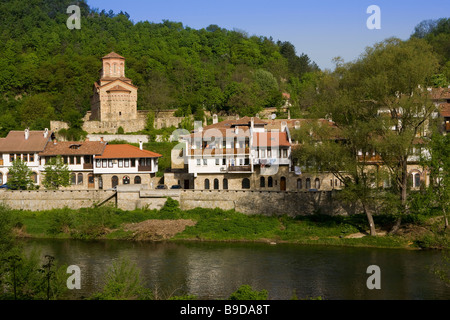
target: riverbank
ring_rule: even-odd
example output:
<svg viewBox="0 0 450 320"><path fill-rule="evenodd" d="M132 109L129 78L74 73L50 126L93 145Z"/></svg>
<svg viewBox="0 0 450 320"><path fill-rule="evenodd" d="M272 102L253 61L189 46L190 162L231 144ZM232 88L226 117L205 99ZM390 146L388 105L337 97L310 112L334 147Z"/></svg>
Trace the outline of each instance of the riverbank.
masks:
<svg viewBox="0 0 450 320"><path fill-rule="evenodd" d="M449 248L450 238L449 233L443 232L439 216L429 217L412 216L404 218L404 223L396 235L387 234L397 218L384 215L374 217L378 236L368 236L366 219L364 215L342 216L325 216L321 215L292 217L285 216L247 215L237 212L218 209L197 209L185 211L180 210L176 201L169 199L161 210L144 210L124 211L109 207L76 210L64 209L37 212L21 211L14 211L16 222L14 231L17 238L64 238L94 240L101 239L136 241L219 241L223 242L240 241L265 242L270 244L283 243L290 243L308 245L321 245L412 249L440 249Z"/></svg>

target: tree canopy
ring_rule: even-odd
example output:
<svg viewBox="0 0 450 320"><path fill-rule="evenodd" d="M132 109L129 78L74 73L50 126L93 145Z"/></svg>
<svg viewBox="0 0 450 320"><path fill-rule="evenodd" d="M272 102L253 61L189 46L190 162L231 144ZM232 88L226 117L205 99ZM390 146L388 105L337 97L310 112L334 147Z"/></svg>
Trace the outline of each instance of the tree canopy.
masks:
<svg viewBox="0 0 450 320"><path fill-rule="evenodd" d="M154 23L146 21L134 23L127 13L119 13L91 8L83 1L77 2L81 10L81 29L68 30L66 22L70 15L66 13L67 7L73 3L69 0L31 0L26 2L19 0L7 0L0 3L1 20L0 25L0 111L3 116L0 120L0 136L5 136L9 130L26 128L41 129L49 126L49 120L61 120L74 123L74 111L80 118L89 110L94 82L98 80L102 57L110 52L115 51L126 58L126 74L139 89L138 108L151 110L180 109L182 113L196 114L198 110L238 113L244 115L255 114L265 107L277 107L282 101L281 94L286 91L295 97L300 93L293 84L298 83L305 75L319 69L305 53L298 56L293 45L288 42L275 42L272 38L263 36L251 36L240 30L226 30L214 24L199 30L185 26L180 22L165 21Z"/></svg>

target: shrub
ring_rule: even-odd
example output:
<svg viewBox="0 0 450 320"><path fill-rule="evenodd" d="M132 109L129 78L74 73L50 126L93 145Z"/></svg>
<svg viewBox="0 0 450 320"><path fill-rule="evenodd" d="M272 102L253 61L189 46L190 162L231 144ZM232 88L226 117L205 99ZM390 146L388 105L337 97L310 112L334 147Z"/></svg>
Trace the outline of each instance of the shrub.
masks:
<svg viewBox="0 0 450 320"><path fill-rule="evenodd" d="M253 288L249 285L242 285L238 290L230 295L229 300L267 300L268 298L268 294L267 290L256 291L252 289Z"/></svg>

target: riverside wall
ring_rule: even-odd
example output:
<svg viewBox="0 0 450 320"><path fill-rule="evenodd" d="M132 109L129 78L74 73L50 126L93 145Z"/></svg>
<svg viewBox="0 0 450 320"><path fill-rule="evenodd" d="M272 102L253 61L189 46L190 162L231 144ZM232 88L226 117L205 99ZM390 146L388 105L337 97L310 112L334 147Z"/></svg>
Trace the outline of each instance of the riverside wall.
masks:
<svg viewBox="0 0 450 320"><path fill-rule="evenodd" d="M337 200L335 192L331 191L304 192L242 191L223 190L219 191L207 190L133 190L119 191L114 198L115 191L92 190L78 191L54 191L39 190L35 191L0 191L0 202L13 209L37 211L68 207L72 209L77 209L95 206L111 197L104 205L116 206L123 210L132 210L141 208L160 209L169 197L179 201L181 209L186 210L194 209L198 207L211 209L218 208L229 210L233 209L244 214L283 215L293 216L318 214L337 215L347 215L355 213L355 207L346 205Z"/></svg>

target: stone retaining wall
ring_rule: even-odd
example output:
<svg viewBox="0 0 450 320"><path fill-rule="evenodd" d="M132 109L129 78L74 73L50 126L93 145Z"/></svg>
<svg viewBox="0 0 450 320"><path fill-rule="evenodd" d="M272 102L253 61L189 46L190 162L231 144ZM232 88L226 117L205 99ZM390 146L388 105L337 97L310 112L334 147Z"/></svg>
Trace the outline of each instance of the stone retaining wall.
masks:
<svg viewBox="0 0 450 320"><path fill-rule="evenodd" d="M131 190L127 191L118 191L117 196L117 207L124 210L132 210L141 208L160 209L166 201L167 197L171 197L179 202L182 210L194 209L198 207L207 208L220 208L226 210L234 210L247 214L282 215L287 215L291 216L319 214L338 215L347 215L355 212L355 208L351 206L345 206L336 200L335 192L326 191L312 192L243 191L184 190ZM37 191L0 191L0 202L5 204L14 209L19 209L36 211L67 207L74 209L93 206L114 195L114 191L100 191L96 190L84 191L50 191L41 190ZM106 204L115 205L116 201L115 197L109 200Z"/></svg>

